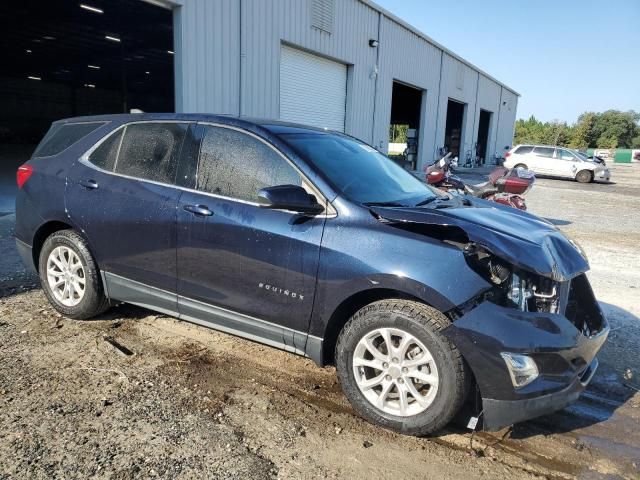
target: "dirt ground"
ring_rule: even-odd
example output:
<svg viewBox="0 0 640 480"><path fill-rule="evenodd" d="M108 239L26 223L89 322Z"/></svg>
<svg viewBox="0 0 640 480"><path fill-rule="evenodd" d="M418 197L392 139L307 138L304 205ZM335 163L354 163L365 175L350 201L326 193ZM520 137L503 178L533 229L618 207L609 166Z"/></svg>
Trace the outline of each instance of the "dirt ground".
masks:
<svg viewBox="0 0 640 480"><path fill-rule="evenodd" d="M341 393L333 368L320 369L306 359L131 306L118 306L94 321L78 322L61 317L48 305L34 278L18 262L11 237L14 214L0 216L0 479L25 478L399 478L624 478L640 478L640 407L638 354L640 343L640 221L640 165L612 165L614 184L580 185L562 180L540 179L528 197L531 212L550 219L583 245L592 263L590 279L611 323L612 333L601 356L601 367L590 387L576 404L563 411L492 434L470 433L462 427L463 419L435 437L419 439L397 435L371 425L357 417ZM628 368L633 378L623 378Z"/></svg>

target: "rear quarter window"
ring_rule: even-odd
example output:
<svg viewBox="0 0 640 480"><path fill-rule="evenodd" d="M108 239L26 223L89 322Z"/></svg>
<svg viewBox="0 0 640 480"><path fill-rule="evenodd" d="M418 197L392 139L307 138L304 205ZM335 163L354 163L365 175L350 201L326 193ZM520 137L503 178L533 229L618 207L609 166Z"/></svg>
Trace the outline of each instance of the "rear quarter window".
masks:
<svg viewBox="0 0 640 480"><path fill-rule="evenodd" d="M107 122L90 122L88 123L66 124L54 124L49 130L34 152L33 156L34 158L54 156L62 152L106 123Z"/></svg>
<svg viewBox="0 0 640 480"><path fill-rule="evenodd" d="M118 151L120 147L124 129L121 129L109 136L89 155L88 159L90 163L106 171L112 171L115 166Z"/></svg>

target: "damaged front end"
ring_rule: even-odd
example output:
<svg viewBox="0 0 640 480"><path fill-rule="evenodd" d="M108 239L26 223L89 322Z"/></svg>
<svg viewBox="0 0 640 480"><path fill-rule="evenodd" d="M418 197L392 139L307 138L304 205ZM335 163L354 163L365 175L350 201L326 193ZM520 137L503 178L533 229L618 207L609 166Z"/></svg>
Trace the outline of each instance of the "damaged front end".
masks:
<svg viewBox="0 0 640 480"><path fill-rule="evenodd" d="M484 430L496 430L508 425L555 411L576 400L591 379L597 367L596 355L607 338L609 326L597 303L585 274L581 274L571 280L559 282L520 271L511 271L501 282L480 297L458 308L458 318L443 332L460 351L473 371L482 400L482 420Z"/></svg>
<svg viewBox="0 0 640 480"><path fill-rule="evenodd" d="M454 321L443 333L455 344L473 371L482 401L481 419L485 430L496 430L508 425L558 410L577 399L592 377L597 367L596 355L607 338L609 328L585 274L589 264L580 249L551 225L530 215L505 215L490 208L453 208L429 211L412 209L378 209L373 212L380 220L393 226L430 236L460 248L470 268L485 279L490 286L485 291L449 312Z"/></svg>

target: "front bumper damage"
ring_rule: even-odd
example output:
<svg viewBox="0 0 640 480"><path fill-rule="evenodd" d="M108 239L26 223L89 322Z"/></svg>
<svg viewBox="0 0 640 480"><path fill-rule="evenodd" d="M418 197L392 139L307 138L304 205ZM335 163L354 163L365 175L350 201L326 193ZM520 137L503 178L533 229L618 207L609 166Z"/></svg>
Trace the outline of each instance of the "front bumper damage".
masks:
<svg viewBox="0 0 640 480"><path fill-rule="evenodd" d="M606 181L610 181L610 176L611 178L610 172L607 168L603 168L601 169L596 169L594 172L594 178L595 180Z"/></svg>
<svg viewBox="0 0 640 480"><path fill-rule="evenodd" d="M581 275L572 280L572 298L563 313L529 312L501 306L486 301L467 312L450 325L444 332L460 351L473 371L482 399L482 418L484 430L494 431L508 425L557 411L578 398L593 376L598 364L596 355L608 336L609 327L595 299L585 275ZM510 352L528 355L534 359L538 367L539 375L532 383L520 388L514 388L506 365L501 356L500 352Z"/></svg>

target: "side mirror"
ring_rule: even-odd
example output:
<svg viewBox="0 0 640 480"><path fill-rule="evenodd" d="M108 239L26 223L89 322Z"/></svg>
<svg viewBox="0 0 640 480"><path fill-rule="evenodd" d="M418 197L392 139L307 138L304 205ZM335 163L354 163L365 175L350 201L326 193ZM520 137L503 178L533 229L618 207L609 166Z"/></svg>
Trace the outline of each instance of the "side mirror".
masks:
<svg viewBox="0 0 640 480"><path fill-rule="evenodd" d="M279 186L267 187L260 190L258 195L260 206L264 208L289 210L300 213L318 214L324 212L324 207L318 203L314 195L309 194L305 189L300 186L292 185L281 185Z"/></svg>

